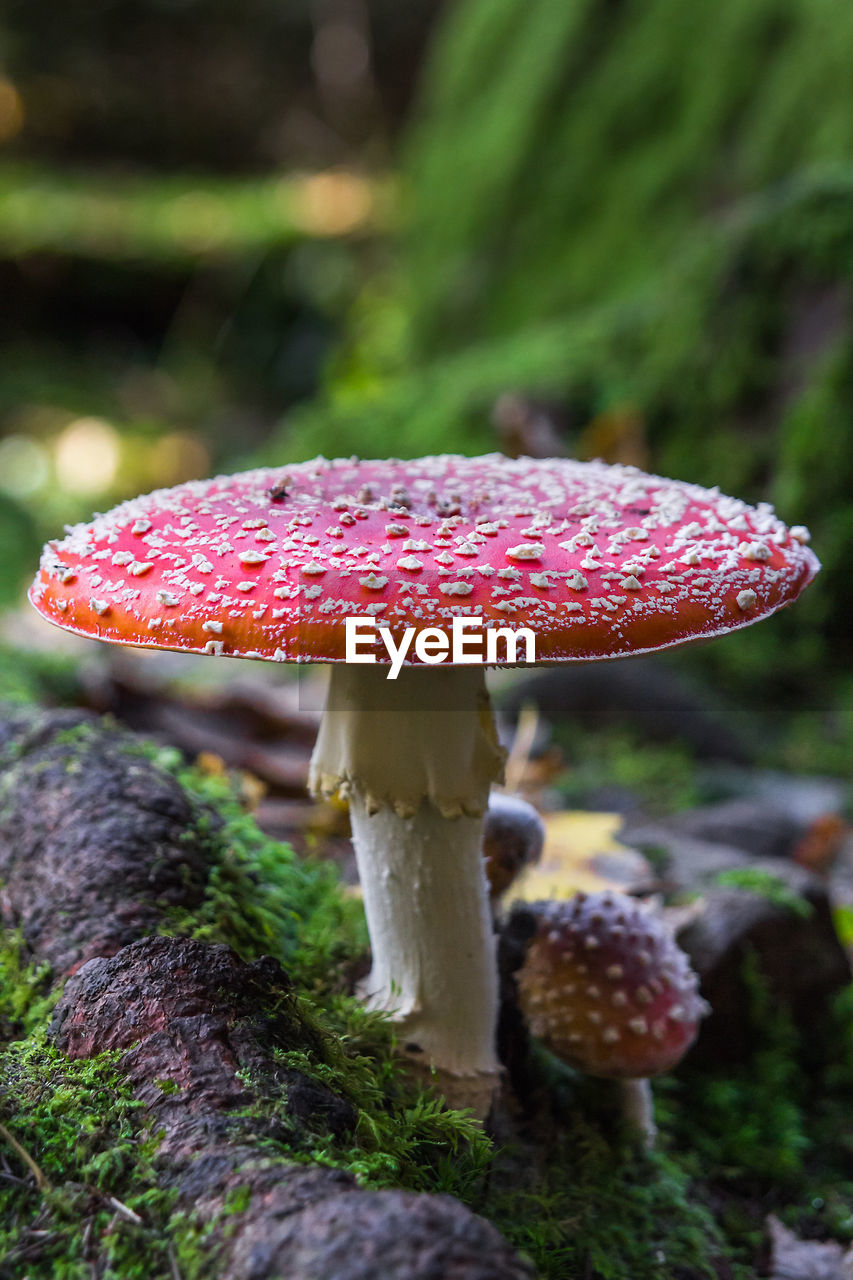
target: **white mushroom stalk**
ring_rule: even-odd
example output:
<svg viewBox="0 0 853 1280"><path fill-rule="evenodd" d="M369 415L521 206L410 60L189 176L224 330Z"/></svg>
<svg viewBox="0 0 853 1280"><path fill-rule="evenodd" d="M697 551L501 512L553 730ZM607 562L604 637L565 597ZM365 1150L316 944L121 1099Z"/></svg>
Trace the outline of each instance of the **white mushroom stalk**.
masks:
<svg viewBox="0 0 853 1280"><path fill-rule="evenodd" d="M436 1083L454 1105L472 1106L482 1116L488 1109L498 1070L495 1045L498 994L494 939L481 846L482 822L491 783L502 774L503 755L496 738L482 667L405 668L394 682L382 666L340 664L333 666L326 708L311 765L311 787L318 794L344 793L349 798L354 843L371 942L373 967L363 986L369 1007L390 1011L399 1027L401 1048L436 1075Z"/></svg>
<svg viewBox="0 0 853 1280"><path fill-rule="evenodd" d="M646 1148L650 1150L656 1146L657 1128L654 1112L654 1101L650 1081L646 1078L622 1080L618 1082L621 1096L622 1119L627 1132Z"/></svg>

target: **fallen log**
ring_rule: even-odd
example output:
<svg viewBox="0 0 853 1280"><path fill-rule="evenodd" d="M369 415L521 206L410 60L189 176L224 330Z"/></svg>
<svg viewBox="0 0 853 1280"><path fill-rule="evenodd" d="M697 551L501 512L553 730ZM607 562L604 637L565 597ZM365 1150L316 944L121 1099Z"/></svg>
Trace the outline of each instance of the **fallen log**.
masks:
<svg viewBox="0 0 853 1280"><path fill-rule="evenodd" d="M175 909L190 910L201 902L211 867L210 846L197 837L198 806L175 779L133 749L131 736L75 713L15 712L0 720L0 763L3 767L0 842L3 924L20 932L28 959L48 963L57 978L70 973L51 1023L50 1038L71 1063L109 1052L157 1139L153 1163L161 1188L174 1193L173 1221L189 1222L205 1260L199 1273L231 1280L417 1280L525 1280L534 1273L493 1227L450 1196L361 1188L349 1170L310 1162L314 1147L355 1142L359 1101L288 1061L289 1052L322 1068L333 1051L329 1032L306 1012L281 964L268 956L249 964L224 945L164 935ZM27 1267L0 1275L50 1275L48 1263L39 1271L39 1240L53 1236L41 1219L19 1255ZM84 1253L94 1275L101 1275L100 1242L93 1233ZM14 1130L14 1098L5 1090L3 1116ZM180 1276L180 1254L169 1253L171 1276Z"/></svg>
<svg viewBox="0 0 853 1280"><path fill-rule="evenodd" d="M246 965L228 948L185 939L154 937L131 944L111 958L92 959L67 983L52 1025L54 1040L72 1059L123 1048L120 1066L160 1135L158 1160L184 1207L191 1207L197 1221L214 1225L206 1240L222 1280L260 1280L277 1275L295 1280L403 1280L440 1276L463 1280L520 1280L533 1274L493 1228L450 1197L358 1189L354 1177L338 1169L299 1166L267 1152L290 1145L297 1149L305 1132L346 1134L354 1129L357 1115L348 1099L280 1063L275 1052L311 1047L322 1061L317 1035L301 1021L294 995L284 972L272 959ZM223 1208L238 1188L247 1204L242 1213L223 1218Z"/></svg>

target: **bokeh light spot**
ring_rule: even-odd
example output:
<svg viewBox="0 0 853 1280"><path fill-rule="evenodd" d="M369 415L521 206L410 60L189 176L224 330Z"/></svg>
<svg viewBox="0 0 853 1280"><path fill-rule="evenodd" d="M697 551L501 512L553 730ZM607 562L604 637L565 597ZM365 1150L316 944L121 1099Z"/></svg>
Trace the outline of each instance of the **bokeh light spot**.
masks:
<svg viewBox="0 0 853 1280"><path fill-rule="evenodd" d="M23 103L16 87L7 79L0 75L0 143L9 141L17 135L23 126L25 116Z"/></svg>
<svg viewBox="0 0 853 1280"><path fill-rule="evenodd" d="M44 487L48 481L50 473L50 462L48 452L42 444L24 435L13 434L0 441L0 490L16 498L30 497Z"/></svg>
<svg viewBox="0 0 853 1280"><path fill-rule="evenodd" d="M155 477L155 483L161 485L171 485L206 476L210 467L210 455L205 445L198 437L188 433L175 432L163 436L152 446L150 460L151 470Z"/></svg>
<svg viewBox="0 0 853 1280"><path fill-rule="evenodd" d="M318 236L347 234L367 224L373 210L372 190L369 182L355 174L342 171L330 171L302 179L295 192L294 205L294 220L306 231Z"/></svg>
<svg viewBox="0 0 853 1280"><path fill-rule="evenodd" d="M120 443L117 431L108 423L95 417L83 417L71 422L56 440L55 457L58 484L67 492L82 495L94 495L107 490L115 480L120 460Z"/></svg>

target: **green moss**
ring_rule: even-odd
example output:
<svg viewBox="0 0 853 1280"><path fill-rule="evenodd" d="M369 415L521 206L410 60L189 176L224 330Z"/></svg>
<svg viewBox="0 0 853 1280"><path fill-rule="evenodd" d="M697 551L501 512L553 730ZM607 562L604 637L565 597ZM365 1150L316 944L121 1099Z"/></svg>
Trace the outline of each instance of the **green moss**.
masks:
<svg viewBox="0 0 853 1280"><path fill-rule="evenodd" d="M341 971L366 952L367 939L361 903L344 895L336 866L318 859L299 859L289 847L265 836L243 806L229 778L209 774L186 764L177 749L135 744L127 749L143 751L156 765L172 773L198 805L198 818L186 838L206 844L211 866L203 902L191 912L175 913L168 921L169 931L206 941L225 942L249 961L268 954L279 960L299 987L317 994L341 988Z"/></svg>
<svg viewBox="0 0 853 1280"><path fill-rule="evenodd" d="M0 1249L4 1275L16 1280L31 1277L89 1280L96 1257L104 1280L171 1280L171 1258L191 1253L175 1223L170 1223L174 1196L160 1189L152 1161L155 1144L141 1122L140 1109L115 1066L115 1054L73 1063L45 1042L43 1032L7 1046L0 1055L0 1119L40 1169L43 1185L37 1185L17 1151L7 1144L4 1156L15 1177L0 1181Z"/></svg>
<svg viewBox="0 0 853 1280"><path fill-rule="evenodd" d="M756 1047L744 1062L728 1067L684 1067L676 1077L663 1077L656 1087L658 1117L683 1169L692 1170L702 1184L712 1187L717 1204L726 1206L720 1222L734 1255L748 1260L760 1241L765 1213L774 1211L794 1229L810 1236L832 1236L845 1242L853 1238L853 1216L850 1211L853 1144L848 1127L853 1094L853 988L847 987L834 1002L829 1022L801 1040L784 1005L772 995L754 954L748 955L744 970Z"/></svg>
<svg viewBox="0 0 853 1280"><path fill-rule="evenodd" d="M812 904L798 894L783 880L760 868L749 866L722 871L715 878L715 883L721 886L738 888L759 895L774 905L802 918L808 918L814 910Z"/></svg>
<svg viewBox="0 0 853 1280"><path fill-rule="evenodd" d="M543 1280L591 1276L604 1280L659 1280L668 1277L712 1280L721 1273L714 1266L728 1256L727 1244L708 1207L701 1200L702 1189L676 1161L663 1153L638 1153L614 1147L603 1138L599 1128L582 1117L575 1117L551 1152L545 1169L530 1181L496 1193L488 1201L487 1212L513 1243L537 1260ZM736 1269L731 1274L746 1279L747 1272Z"/></svg>
<svg viewBox="0 0 853 1280"><path fill-rule="evenodd" d="M27 1037L42 1028L58 998L60 987L53 987L50 969L47 964L33 965L27 961L22 937L19 931L8 930L0 939L0 1042Z"/></svg>
<svg viewBox="0 0 853 1280"><path fill-rule="evenodd" d="M0 644L0 703L17 704L31 704L37 702L58 702L71 701L78 688L78 682L75 664L67 658L34 650L26 650L6 644Z"/></svg>
<svg viewBox="0 0 853 1280"><path fill-rule="evenodd" d="M772 996L753 953L747 954L742 975L749 995L751 1022L758 1045L746 1063L723 1073L689 1076L690 1101L679 1114L679 1122L689 1129L689 1147L698 1157L712 1160L722 1175L732 1181L756 1178L794 1184L803 1172L803 1155L809 1144L804 1128L802 1109L806 1094L797 1036L787 1008Z"/></svg>
<svg viewBox="0 0 853 1280"><path fill-rule="evenodd" d="M677 743L650 744L635 730L628 728L590 729L579 724L562 722L554 728L555 739L564 751L568 767L556 780L555 784L567 806L584 806L600 792L611 788L624 789L634 795L649 813L667 813L692 807L701 801L700 786L695 762L688 747Z"/></svg>
<svg viewBox="0 0 853 1280"><path fill-rule="evenodd" d="M225 1199L222 1211L224 1215L245 1213L251 1202L252 1190L250 1186L245 1185L233 1189L229 1192Z"/></svg>

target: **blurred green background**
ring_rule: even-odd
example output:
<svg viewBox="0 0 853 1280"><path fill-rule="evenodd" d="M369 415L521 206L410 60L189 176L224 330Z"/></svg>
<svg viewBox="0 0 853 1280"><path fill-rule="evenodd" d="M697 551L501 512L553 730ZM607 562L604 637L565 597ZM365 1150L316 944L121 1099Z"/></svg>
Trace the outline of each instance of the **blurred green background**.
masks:
<svg viewBox="0 0 853 1280"><path fill-rule="evenodd" d="M808 524L825 570L797 607L761 626L667 661L775 729L785 761L802 768L853 771L852 578L845 559L853 537L853 325L850 318L853 277L853 9L837 0L641 0L250 0L46 0L37 7L13 0L0 17L0 532L0 603L18 608L41 542L68 522L143 490L245 465L336 453L411 455L439 450L556 453L628 462L776 505L786 522Z"/></svg>

